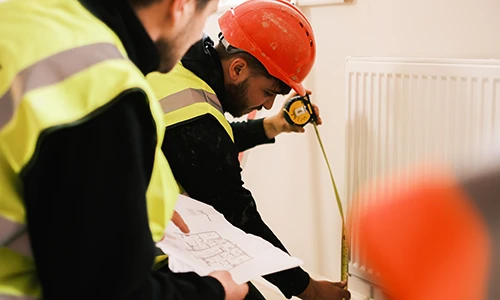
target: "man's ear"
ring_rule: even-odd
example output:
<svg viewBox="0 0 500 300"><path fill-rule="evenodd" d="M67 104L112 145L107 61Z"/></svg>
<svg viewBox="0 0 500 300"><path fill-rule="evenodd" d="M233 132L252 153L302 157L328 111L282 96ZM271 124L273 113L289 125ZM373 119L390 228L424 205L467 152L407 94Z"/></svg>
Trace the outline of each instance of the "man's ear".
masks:
<svg viewBox="0 0 500 300"><path fill-rule="evenodd" d="M179 23L179 20L181 20L186 17L190 9L189 5L195 5L195 0L166 0L162 1L165 2L166 13L165 15L167 20L175 24Z"/></svg>
<svg viewBox="0 0 500 300"><path fill-rule="evenodd" d="M231 80L234 84L237 84L241 82L247 78L249 73L249 68L247 63L243 58L237 57L229 64L229 76Z"/></svg>

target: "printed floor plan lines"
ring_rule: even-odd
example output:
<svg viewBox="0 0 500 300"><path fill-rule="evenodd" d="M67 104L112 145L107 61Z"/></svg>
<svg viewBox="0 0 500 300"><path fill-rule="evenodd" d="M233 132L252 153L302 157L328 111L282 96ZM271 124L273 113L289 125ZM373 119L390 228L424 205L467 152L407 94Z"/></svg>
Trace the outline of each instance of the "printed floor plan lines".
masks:
<svg viewBox="0 0 500 300"><path fill-rule="evenodd" d="M195 216L200 215L205 215L211 223L211 221L212 221L210 217L207 213L202 210L196 209L189 209L187 210L191 215Z"/></svg>
<svg viewBox="0 0 500 300"><path fill-rule="evenodd" d="M223 238L216 231L208 231L199 233L185 235L183 234L178 234L188 249L190 251L198 258L203 260L206 264L215 269L220 270L230 270L246 261L250 260L253 258L246 253L237 245Z"/></svg>

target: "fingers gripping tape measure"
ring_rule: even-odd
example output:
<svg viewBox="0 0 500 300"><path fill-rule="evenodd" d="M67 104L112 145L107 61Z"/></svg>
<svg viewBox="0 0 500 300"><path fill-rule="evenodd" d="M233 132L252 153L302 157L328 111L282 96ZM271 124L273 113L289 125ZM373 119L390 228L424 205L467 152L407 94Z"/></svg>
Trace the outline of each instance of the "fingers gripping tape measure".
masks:
<svg viewBox="0 0 500 300"><path fill-rule="evenodd" d="M348 267L350 256L347 238L344 214L342 204L327 155L321 138L317 128L316 119L313 108L311 104L309 95L304 96L306 97L297 96L290 99L286 102L283 109L285 118L289 124L302 127L311 122L314 126L315 132L321 149L327 166L329 171L330 176L335 195L339 213L340 213L342 224L341 258L341 281L347 281L348 277Z"/></svg>

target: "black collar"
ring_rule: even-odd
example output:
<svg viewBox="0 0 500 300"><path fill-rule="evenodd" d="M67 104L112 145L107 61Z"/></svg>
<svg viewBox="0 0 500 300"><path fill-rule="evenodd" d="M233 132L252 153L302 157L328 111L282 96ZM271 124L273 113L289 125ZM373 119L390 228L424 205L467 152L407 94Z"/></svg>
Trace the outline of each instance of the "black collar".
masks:
<svg viewBox="0 0 500 300"><path fill-rule="evenodd" d="M159 57L158 50L127 0L116 1L104 0L80 0L80 3L99 19L115 32L123 44L131 61L137 66L144 75L157 70L159 66Z"/></svg>
<svg viewBox="0 0 500 300"><path fill-rule="evenodd" d="M184 67L193 72L193 73L204 81L213 89L222 105L224 107L226 98L225 94L223 70L219 55L214 47L214 42L205 34L202 39L193 45L184 56L181 61Z"/></svg>

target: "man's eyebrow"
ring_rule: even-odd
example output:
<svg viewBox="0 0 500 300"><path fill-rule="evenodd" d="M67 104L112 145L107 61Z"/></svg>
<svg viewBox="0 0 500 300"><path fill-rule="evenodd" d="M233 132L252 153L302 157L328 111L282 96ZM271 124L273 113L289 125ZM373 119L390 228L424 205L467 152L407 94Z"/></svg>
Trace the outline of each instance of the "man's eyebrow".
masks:
<svg viewBox="0 0 500 300"><path fill-rule="evenodd" d="M281 92L282 91L278 91L271 89L267 89L267 91L275 94L280 94Z"/></svg>

